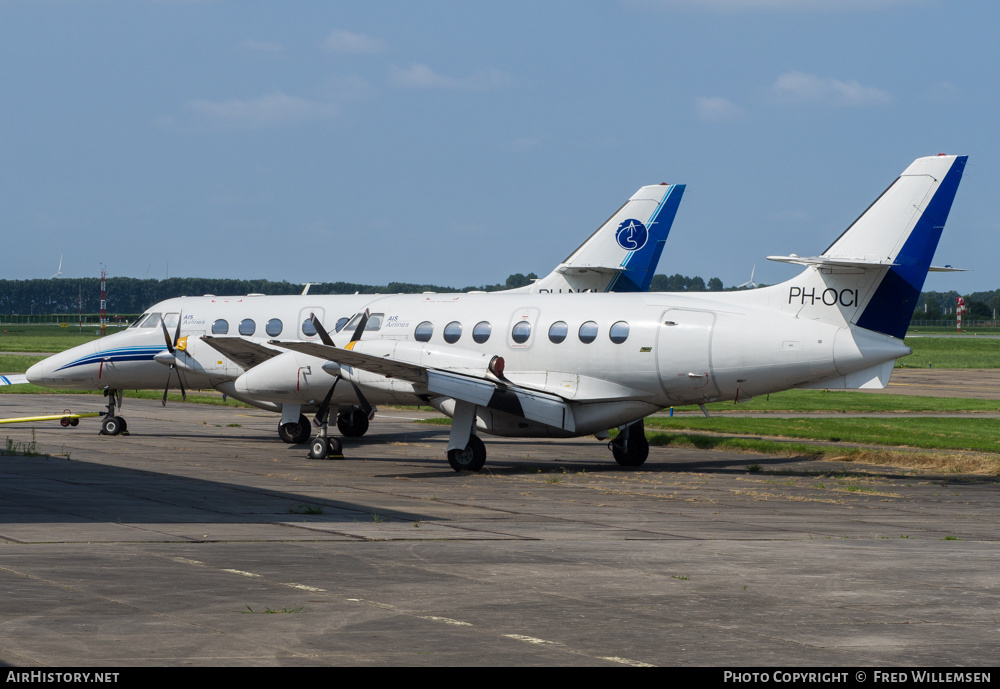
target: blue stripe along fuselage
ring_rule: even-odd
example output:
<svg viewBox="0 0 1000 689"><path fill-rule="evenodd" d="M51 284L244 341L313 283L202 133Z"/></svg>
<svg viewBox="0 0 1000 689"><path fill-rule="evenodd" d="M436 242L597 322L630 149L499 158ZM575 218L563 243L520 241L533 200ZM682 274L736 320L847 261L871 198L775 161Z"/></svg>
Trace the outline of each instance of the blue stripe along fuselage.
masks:
<svg viewBox="0 0 1000 689"><path fill-rule="evenodd" d="M91 364L96 364L101 362L110 363L115 363L129 361L152 361L156 354L166 350L165 346L156 347L144 346L135 346L131 347L122 347L93 353L77 359L56 369L58 371Z"/></svg>

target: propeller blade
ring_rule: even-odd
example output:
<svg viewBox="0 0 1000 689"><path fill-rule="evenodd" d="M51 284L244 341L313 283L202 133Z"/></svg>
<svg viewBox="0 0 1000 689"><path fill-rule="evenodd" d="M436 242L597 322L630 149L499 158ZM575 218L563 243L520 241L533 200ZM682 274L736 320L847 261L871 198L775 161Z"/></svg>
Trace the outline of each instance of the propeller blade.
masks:
<svg viewBox="0 0 1000 689"><path fill-rule="evenodd" d="M362 409L367 416L371 417L372 411L372 407L365 397L358 385L351 381L351 383L360 403Z"/></svg>
<svg viewBox="0 0 1000 689"><path fill-rule="evenodd" d="M164 318L160 318L160 323L166 345L168 350L171 354L175 354L174 346L172 342L163 319Z"/></svg>
<svg viewBox="0 0 1000 689"><path fill-rule="evenodd" d="M335 379L333 384L319 407L315 416L315 422L318 427L326 418L329 411L330 403L337 384L341 380L341 376L338 375Z"/></svg>
<svg viewBox="0 0 1000 689"><path fill-rule="evenodd" d="M360 340L365 329L370 316L370 310L366 309L359 322L352 337L351 341L352 343Z"/></svg>
<svg viewBox="0 0 1000 689"><path fill-rule="evenodd" d="M174 336L173 342L173 346L176 348L180 338L181 327L183 315L182 310L178 314L178 320Z"/></svg>
<svg viewBox="0 0 1000 689"><path fill-rule="evenodd" d="M166 403L169 388L170 380L174 370L174 364L171 364L168 370L168 375L161 404L164 408Z"/></svg>
<svg viewBox="0 0 1000 689"><path fill-rule="evenodd" d="M334 347L336 346L330 337L328 333L314 313L310 313L310 319L320 338L323 343L328 346Z"/></svg>

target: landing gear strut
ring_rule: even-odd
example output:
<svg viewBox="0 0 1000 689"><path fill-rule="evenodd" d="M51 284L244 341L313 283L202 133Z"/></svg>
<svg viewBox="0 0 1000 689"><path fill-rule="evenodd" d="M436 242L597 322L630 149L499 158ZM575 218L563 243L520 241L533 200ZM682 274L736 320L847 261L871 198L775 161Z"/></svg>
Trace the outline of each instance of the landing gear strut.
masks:
<svg viewBox="0 0 1000 689"><path fill-rule="evenodd" d="M289 444L301 444L307 442L310 436L310 432L309 421L305 416L300 414L298 421L279 424L278 432L280 439Z"/></svg>
<svg viewBox="0 0 1000 689"><path fill-rule="evenodd" d="M466 471L478 471L482 469L486 460L486 451L484 443L473 432L476 419L476 405L467 402L457 401L450 434L447 455L450 466L457 472Z"/></svg>
<svg viewBox="0 0 1000 689"><path fill-rule="evenodd" d="M639 467L646 461L649 451L649 443L645 436L643 422L640 420L623 428L617 437L608 444L618 465L628 467Z"/></svg>
<svg viewBox="0 0 1000 689"><path fill-rule="evenodd" d="M102 420L99 434L115 436L118 435L128 435L127 428L127 423L124 418L115 415L116 407L120 409L122 402L122 392L119 390L106 388L103 393L108 399L107 412Z"/></svg>

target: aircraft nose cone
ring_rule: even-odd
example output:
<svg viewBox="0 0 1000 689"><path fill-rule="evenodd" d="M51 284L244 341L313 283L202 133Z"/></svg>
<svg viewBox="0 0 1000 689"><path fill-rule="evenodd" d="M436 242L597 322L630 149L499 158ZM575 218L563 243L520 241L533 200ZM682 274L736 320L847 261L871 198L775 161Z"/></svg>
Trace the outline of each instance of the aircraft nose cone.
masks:
<svg viewBox="0 0 1000 689"><path fill-rule="evenodd" d="M33 365L26 371L26 378L29 383L40 385L43 378L47 376L51 376L51 368L48 364L49 359L46 359Z"/></svg>

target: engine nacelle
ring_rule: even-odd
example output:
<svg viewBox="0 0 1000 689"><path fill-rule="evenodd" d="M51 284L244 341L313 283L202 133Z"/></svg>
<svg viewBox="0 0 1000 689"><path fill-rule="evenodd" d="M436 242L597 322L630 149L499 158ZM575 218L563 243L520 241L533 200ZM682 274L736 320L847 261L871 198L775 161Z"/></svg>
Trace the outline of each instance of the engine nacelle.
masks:
<svg viewBox="0 0 1000 689"><path fill-rule="evenodd" d="M269 400L293 403L312 400L322 400L329 390L335 377L323 369L323 361L311 356L289 351L274 357L250 369L238 377L234 383L236 392L253 397L261 397Z"/></svg>

